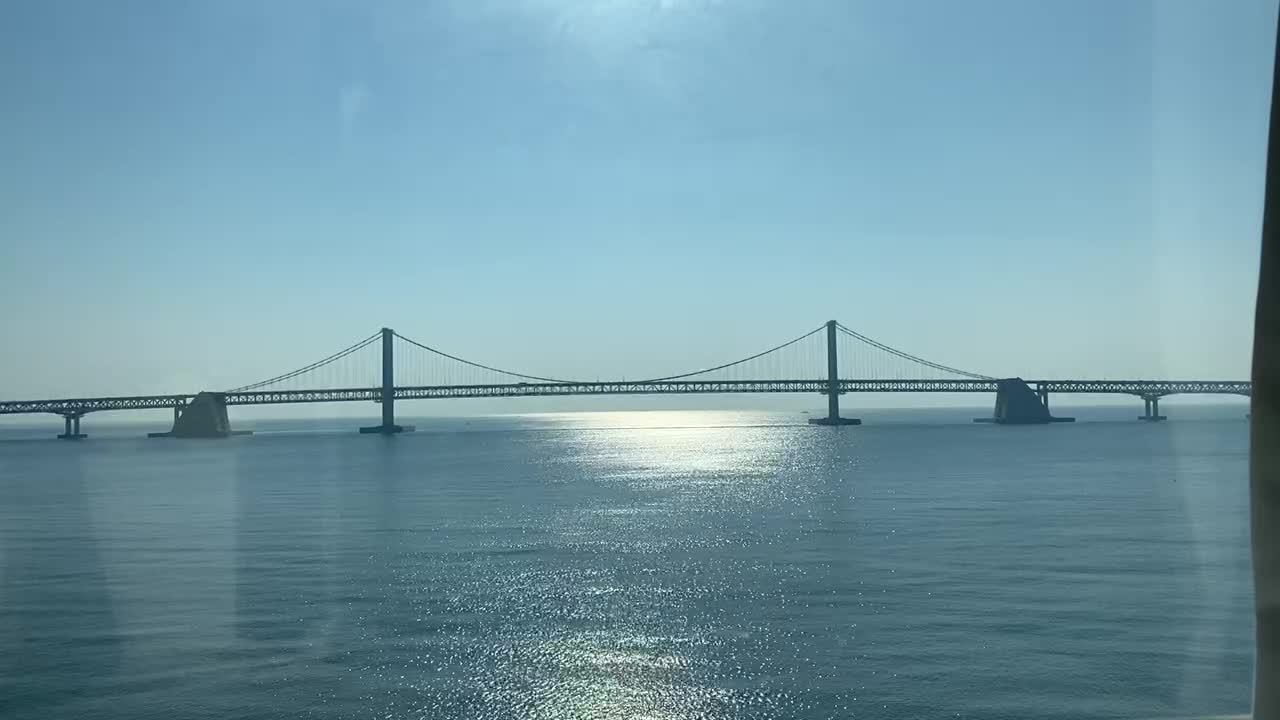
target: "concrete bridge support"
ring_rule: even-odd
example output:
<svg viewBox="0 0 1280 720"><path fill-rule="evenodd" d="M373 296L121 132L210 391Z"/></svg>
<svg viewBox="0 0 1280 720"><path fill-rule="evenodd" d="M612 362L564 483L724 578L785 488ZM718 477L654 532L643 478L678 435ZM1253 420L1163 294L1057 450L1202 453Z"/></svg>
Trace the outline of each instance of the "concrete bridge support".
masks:
<svg viewBox="0 0 1280 720"><path fill-rule="evenodd" d="M174 406L174 422L172 431L149 433L147 437L208 438L222 438L241 435L251 435L252 431L236 431L231 428L227 412L225 394L205 391L197 394L185 408Z"/></svg>
<svg viewBox="0 0 1280 720"><path fill-rule="evenodd" d="M1139 420L1151 422L1165 421L1167 417L1159 413L1159 395L1149 395L1143 397L1145 408L1143 416L1139 416Z"/></svg>
<svg viewBox="0 0 1280 720"><path fill-rule="evenodd" d="M59 439L70 440L75 440L87 438L86 434L81 433L80 428L80 421L85 413L67 413L63 415L65 428L64 433L57 436Z"/></svg>
<svg viewBox="0 0 1280 720"><path fill-rule="evenodd" d="M840 416L839 401L840 388L838 375L839 373L837 347L837 323L834 319L826 323L827 333L827 360L828 368L827 387L825 392L828 402L828 416L808 419L810 424L835 426L850 425L860 425L862 420L854 418L844 418Z"/></svg>
<svg viewBox="0 0 1280 720"><path fill-rule="evenodd" d="M415 430L413 426L403 426L396 423L394 413L394 340L395 334L392 329L383 327L382 332L382 383L379 401L381 405L382 419L381 424L376 426L360 427L360 434L374 434L391 435Z"/></svg>
<svg viewBox="0 0 1280 720"><path fill-rule="evenodd" d="M1040 388L1033 390L1022 378L997 379L997 395L992 418L975 418L975 422L982 422L1000 424L1044 424L1060 422L1073 422L1075 418L1065 417L1055 417L1050 414L1048 406L1048 389Z"/></svg>

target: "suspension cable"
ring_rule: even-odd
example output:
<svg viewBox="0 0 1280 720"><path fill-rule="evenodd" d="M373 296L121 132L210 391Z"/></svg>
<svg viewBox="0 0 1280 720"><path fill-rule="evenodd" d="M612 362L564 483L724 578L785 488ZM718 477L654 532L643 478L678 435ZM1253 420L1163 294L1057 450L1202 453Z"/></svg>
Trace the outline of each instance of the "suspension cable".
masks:
<svg viewBox="0 0 1280 720"><path fill-rule="evenodd" d="M638 382L659 382L679 379L707 373L738 365L782 349L799 342L825 329L825 324L807 333L787 342L745 358L732 362L691 372L640 381Z"/></svg>
<svg viewBox="0 0 1280 720"><path fill-rule="evenodd" d="M232 389L225 392L245 392L293 378L341 359L369 345L380 337L380 331L332 355L293 371L258 382ZM837 323L838 328L847 335L900 358L938 370L976 379L992 379L987 376L935 363L888 346ZM825 329L825 324L791 340L745 358L715 366L684 373L644 380L636 382L660 382L681 379L734 367L788 347L814 335ZM575 381L536 376L502 369L467 360L431 347L397 333L396 337L414 346L440 356L472 367L527 380L555 383L571 383Z"/></svg>
<svg viewBox="0 0 1280 720"><path fill-rule="evenodd" d="M473 367L519 378L543 382L558 383L574 383L579 381L556 379L524 374L501 369L470 361L433 348L401 335L397 332L396 337L417 347L435 354Z"/></svg>
<svg viewBox="0 0 1280 720"><path fill-rule="evenodd" d="M323 359L293 371L259 382L232 389L225 392L245 392L278 382L284 381L318 368L340 359L367 346L380 337L380 331L359 342Z"/></svg>
<svg viewBox="0 0 1280 720"><path fill-rule="evenodd" d="M954 368L929 361L883 344L837 323L837 327L851 337L901 358L927 366L934 369L964 376L974 379L988 380L992 379L991 377Z"/></svg>

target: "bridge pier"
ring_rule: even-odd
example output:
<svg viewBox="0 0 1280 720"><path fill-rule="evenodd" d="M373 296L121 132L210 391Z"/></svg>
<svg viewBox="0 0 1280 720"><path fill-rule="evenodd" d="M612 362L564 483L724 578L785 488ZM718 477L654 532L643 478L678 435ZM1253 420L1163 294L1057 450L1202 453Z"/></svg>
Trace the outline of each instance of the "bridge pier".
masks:
<svg viewBox="0 0 1280 720"><path fill-rule="evenodd" d="M83 416L83 413L67 413L63 414L65 430L63 434L57 435L58 439L71 440L75 440L87 438L87 435L80 432L80 420Z"/></svg>
<svg viewBox="0 0 1280 720"><path fill-rule="evenodd" d="M1165 421L1167 417L1159 413L1159 395L1143 396L1145 408L1143 416L1139 416L1139 420L1151 422Z"/></svg>
<svg viewBox="0 0 1280 720"><path fill-rule="evenodd" d="M827 349L828 373L826 394L828 399L828 416L808 419L809 424L834 426L851 425L860 425L862 420L854 418L844 418L840 416L839 401L840 390L838 377L837 334L837 324L835 319L827 322Z"/></svg>
<svg viewBox="0 0 1280 720"><path fill-rule="evenodd" d="M1064 422L1074 422L1074 417L1055 417L1050 414L1048 406L1048 390L1042 386L1034 390L1021 378L997 379L997 393L995 406L992 417L986 418L975 418L974 422L1002 424L1044 424Z"/></svg>
<svg viewBox="0 0 1280 720"><path fill-rule="evenodd" d="M395 334L392 329L383 327L381 332L382 336L382 383L379 401L381 405L382 421L380 425L359 428L360 434L373 434L392 435L404 432L412 432L415 427L399 425L395 422L394 409L394 340Z"/></svg>
<svg viewBox="0 0 1280 720"><path fill-rule="evenodd" d="M147 433L149 438L222 438L236 436L253 435L252 431L233 430L228 418L225 393L202 391L197 394L186 407L174 406L174 423L172 431Z"/></svg>

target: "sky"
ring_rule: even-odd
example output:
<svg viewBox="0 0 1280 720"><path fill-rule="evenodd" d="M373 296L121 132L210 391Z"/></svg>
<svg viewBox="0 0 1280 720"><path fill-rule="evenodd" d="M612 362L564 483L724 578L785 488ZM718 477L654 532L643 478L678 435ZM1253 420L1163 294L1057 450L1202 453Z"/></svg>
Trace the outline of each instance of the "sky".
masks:
<svg viewBox="0 0 1280 720"><path fill-rule="evenodd" d="M542 0L119 2L33 0L6 3L0 13L0 317L0 399L196 391L243 385L319 359L385 326L468 359L550 377L657 376L720 363L778 344L833 318L877 340L941 363L999 376L1244 379L1249 373L1276 0L875 1L835 0Z"/></svg>

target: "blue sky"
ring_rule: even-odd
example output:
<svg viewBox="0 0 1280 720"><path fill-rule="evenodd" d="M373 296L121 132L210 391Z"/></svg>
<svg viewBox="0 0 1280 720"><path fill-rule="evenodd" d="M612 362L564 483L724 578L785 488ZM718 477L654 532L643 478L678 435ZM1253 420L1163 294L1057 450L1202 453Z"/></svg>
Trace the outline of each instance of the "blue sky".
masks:
<svg viewBox="0 0 1280 720"><path fill-rule="evenodd" d="M641 0L467 0L427 2L48 2L6 3L0 23L0 293L7 350L0 354L0 396L7 398L195 390L247 383L314 360L386 325L460 355L537 374L586 377L676 372L749 354L835 318L867 335L937 361L995 375L1240 378L1248 376L1275 1L924 2Z"/></svg>

